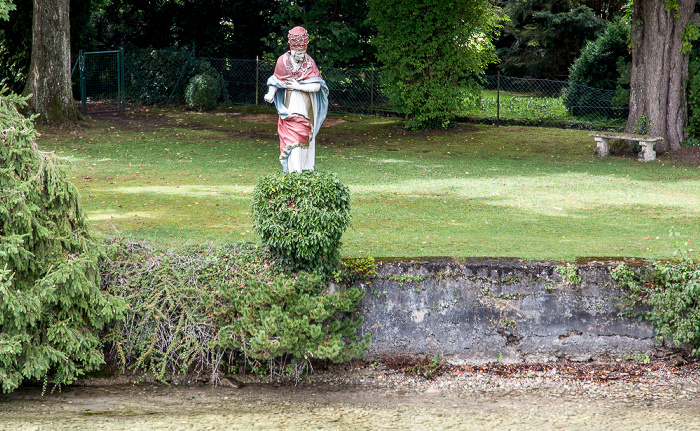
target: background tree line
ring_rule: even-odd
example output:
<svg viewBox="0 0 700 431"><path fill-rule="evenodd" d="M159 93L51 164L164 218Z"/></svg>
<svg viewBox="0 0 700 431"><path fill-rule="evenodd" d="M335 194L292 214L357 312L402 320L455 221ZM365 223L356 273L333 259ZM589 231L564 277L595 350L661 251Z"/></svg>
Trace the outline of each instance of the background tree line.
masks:
<svg viewBox="0 0 700 431"><path fill-rule="evenodd" d="M180 0L70 0L70 22L71 50L74 58L79 50L91 51L121 48L153 48L158 49L196 45L198 54L203 56L251 59L264 54L274 57L286 48L286 32L291 25L305 25L313 38L309 52L322 64L332 66L363 66L378 62L376 47L369 42L377 33L376 23L369 18L369 3L345 0L295 1L257 0ZM566 80L571 65L587 41L594 39L602 33L608 22L621 13L625 0L492 0L503 26L500 33L493 41L500 62L491 66L489 72L499 71L510 76ZM13 90L21 90L30 62L32 0L18 0L9 21L0 21L0 79Z"/></svg>
<svg viewBox="0 0 700 431"><path fill-rule="evenodd" d="M661 106L646 102L672 93L676 111L685 105L685 91L689 101L697 100L692 84L686 88L666 88L663 95L638 93L647 87L648 75L657 70L676 74L674 78L659 75L655 80L667 82L693 82L698 67L689 64L690 52L696 44L698 0L458 0L444 2L411 0L402 3L340 0L137 0L60 0L70 4L70 49L74 59L79 50L110 50L123 47L127 50L196 47L199 56L253 59L259 55L272 59L286 50L286 31L296 25L304 25L311 34L310 54L323 66L362 66L377 64L385 66L385 82L389 82L395 101L409 113L409 124L425 127L450 124L450 114L436 114L458 103L458 93L450 89L472 74L501 72L511 76L565 80L618 91L617 104L630 106L631 118L627 130L637 129L641 118L653 118L648 131L666 136L672 128L671 148L677 148L685 130L691 130L700 120L681 121L677 127L678 111L666 116ZM31 60L33 6L48 0L14 0L16 10L9 12L10 20L0 20L0 83L16 92L24 91ZM656 22L657 28L665 28L677 46L664 45L660 40L654 48L645 26L654 24L656 15L666 15L665 22ZM662 50L675 53L673 57L678 66L672 71L651 61ZM403 81L413 88L429 89L416 99L400 88ZM442 78L425 80L422 76L432 76L438 71ZM632 58L632 46L639 50L636 63ZM416 115L426 119L412 123ZM639 43L630 43L635 34ZM442 38L443 44L433 43Z"/></svg>

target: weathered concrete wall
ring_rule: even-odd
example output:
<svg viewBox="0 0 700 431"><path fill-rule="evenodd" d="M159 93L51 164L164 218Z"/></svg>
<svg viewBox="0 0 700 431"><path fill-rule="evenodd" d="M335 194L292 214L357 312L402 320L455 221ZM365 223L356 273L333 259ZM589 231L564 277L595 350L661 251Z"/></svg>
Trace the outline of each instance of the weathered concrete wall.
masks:
<svg viewBox="0 0 700 431"><path fill-rule="evenodd" d="M562 263L511 259L464 259L435 258L409 261L379 261L378 275L366 289L361 309L365 319L363 331L373 334L369 357L403 354L440 354L453 363L481 363L501 360L505 362L545 362L562 358L578 361L615 358L650 352L659 344L654 339L654 327L649 323L619 316L618 300L624 293L610 278L609 271L623 261L589 262L577 265L581 283L576 285L567 284L556 268Z"/></svg>

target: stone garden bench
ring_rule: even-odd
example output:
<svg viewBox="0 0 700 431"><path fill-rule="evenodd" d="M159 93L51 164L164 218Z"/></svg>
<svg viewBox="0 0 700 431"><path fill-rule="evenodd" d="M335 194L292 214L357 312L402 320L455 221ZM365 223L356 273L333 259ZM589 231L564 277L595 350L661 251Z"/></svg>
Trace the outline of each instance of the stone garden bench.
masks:
<svg viewBox="0 0 700 431"><path fill-rule="evenodd" d="M659 141L663 140L664 138L645 135L641 135L626 133L604 132L596 132L588 134L594 138L597 144L596 146L595 153L597 156L604 157L610 155L609 145L608 141L611 139L619 139L631 141L637 141L642 148L638 156L638 160L646 162L651 161L656 159L656 153L654 149L654 144Z"/></svg>

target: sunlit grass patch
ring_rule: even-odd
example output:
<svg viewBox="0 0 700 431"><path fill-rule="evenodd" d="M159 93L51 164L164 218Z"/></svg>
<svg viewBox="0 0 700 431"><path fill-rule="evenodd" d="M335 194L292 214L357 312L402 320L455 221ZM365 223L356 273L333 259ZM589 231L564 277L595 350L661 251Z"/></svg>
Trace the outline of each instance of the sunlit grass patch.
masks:
<svg viewBox="0 0 700 431"><path fill-rule="evenodd" d="M595 144L586 131L513 126L461 125L451 131L407 132L396 119L350 116L331 116L339 121L320 132L317 143L317 170L334 172L351 191L352 221L343 238L343 256L409 256L505 256L529 258L573 259L577 256L626 256L663 258L672 256L674 244L666 238L672 225L693 241L697 241L700 218L700 175L696 168L659 162L641 163L630 157L594 158ZM39 142L43 149L52 150L67 161L68 175L79 189L94 230L100 235L119 233L169 244L256 240L251 230L252 193L260 177L278 171L279 146L273 115L252 123L255 113L243 109L201 114L171 109L93 119L74 130L44 128ZM271 110L258 109L267 116Z"/></svg>

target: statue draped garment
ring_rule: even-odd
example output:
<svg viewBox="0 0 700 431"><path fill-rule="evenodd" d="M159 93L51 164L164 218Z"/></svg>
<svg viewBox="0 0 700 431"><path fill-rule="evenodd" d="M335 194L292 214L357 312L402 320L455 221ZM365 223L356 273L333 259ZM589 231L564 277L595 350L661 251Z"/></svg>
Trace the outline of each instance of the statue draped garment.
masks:
<svg viewBox="0 0 700 431"><path fill-rule="evenodd" d="M274 103L279 115L278 124L278 132L280 140L280 160L285 172L300 172L304 170L314 170L315 162L315 139L327 114L328 108L328 88L319 71L313 59L306 53L304 61L297 70L293 70L290 57L292 55L288 52L278 58L274 73L267 81L267 86L273 86L278 88L274 98ZM301 84L319 83L321 88L318 92L304 92L287 88L287 83L295 80Z"/></svg>

